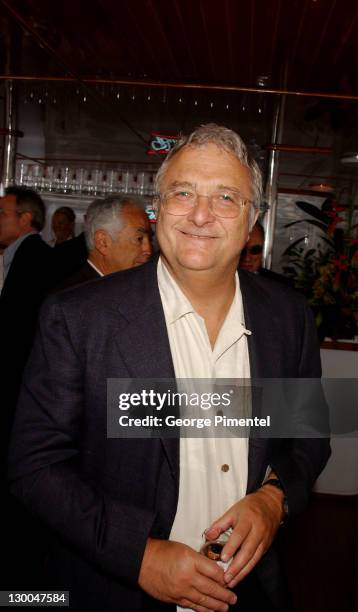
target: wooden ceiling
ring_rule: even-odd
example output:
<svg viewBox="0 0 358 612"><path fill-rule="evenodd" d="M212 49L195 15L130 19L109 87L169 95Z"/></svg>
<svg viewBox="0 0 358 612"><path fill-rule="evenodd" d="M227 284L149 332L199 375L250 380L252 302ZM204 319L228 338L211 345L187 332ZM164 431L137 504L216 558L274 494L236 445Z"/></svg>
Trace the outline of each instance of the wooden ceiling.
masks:
<svg viewBox="0 0 358 612"><path fill-rule="evenodd" d="M18 35L16 57L11 70L17 74L66 76L71 73L83 78L92 77L145 80L173 83L199 83L245 87L255 87L259 76L268 76L266 83L271 88L284 87L293 90L357 95L358 53L358 0L62 0L56 3L45 0L0 0L2 24L26 35ZM284 67L288 78L283 81Z"/></svg>

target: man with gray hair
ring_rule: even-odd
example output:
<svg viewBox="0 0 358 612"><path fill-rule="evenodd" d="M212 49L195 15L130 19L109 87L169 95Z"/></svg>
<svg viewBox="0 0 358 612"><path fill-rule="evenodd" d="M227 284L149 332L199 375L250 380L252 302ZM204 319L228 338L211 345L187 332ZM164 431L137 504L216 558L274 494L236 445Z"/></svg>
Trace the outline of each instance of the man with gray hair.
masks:
<svg viewBox="0 0 358 612"><path fill-rule="evenodd" d="M84 230L88 254L87 262L76 272L56 287L56 291L60 290L115 272L138 266L148 261L152 254L151 227L145 208L144 202L138 197L125 194L121 194L102 199L96 199L89 206L86 213Z"/></svg>
<svg viewBox="0 0 358 612"><path fill-rule="evenodd" d="M10 468L13 492L58 535L57 553L48 560L51 588L70 590L70 605L74 609L141 612L188 609L200 612L236 610L289 611L273 541L282 521L304 508L314 482L330 454L327 440L171 438L158 431L146 437L107 439L107 379L225 379L315 377L320 375L319 354L313 320L304 298L288 288L237 270L240 255L257 215L262 190L260 172L239 136L225 127L209 124L180 139L159 170L156 186L157 234L161 255L145 265L56 296L43 311L38 339L25 377L14 435ZM216 540L224 531L229 536L223 549L213 546L211 557L200 554L203 532L208 540ZM224 567L213 561L219 557Z"/></svg>

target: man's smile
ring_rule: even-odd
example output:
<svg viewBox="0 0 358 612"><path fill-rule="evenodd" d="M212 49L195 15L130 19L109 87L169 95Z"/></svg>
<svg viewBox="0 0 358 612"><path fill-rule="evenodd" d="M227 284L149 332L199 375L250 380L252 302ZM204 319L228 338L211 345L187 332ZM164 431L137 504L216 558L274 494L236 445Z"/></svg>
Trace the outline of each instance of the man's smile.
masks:
<svg viewBox="0 0 358 612"><path fill-rule="evenodd" d="M178 231L186 237L188 238L201 239L215 239L219 237L215 235L200 234L189 231L179 229Z"/></svg>

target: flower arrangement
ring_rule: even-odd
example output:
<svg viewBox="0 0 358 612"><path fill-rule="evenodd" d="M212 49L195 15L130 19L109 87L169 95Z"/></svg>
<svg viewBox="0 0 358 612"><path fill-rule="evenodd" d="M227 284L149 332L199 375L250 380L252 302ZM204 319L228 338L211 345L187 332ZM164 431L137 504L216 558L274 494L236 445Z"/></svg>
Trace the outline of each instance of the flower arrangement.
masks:
<svg viewBox="0 0 358 612"><path fill-rule="evenodd" d="M300 201L295 203L298 208L308 214L309 218L289 223L286 227L305 222L320 228L320 240L316 248L305 250L302 245L304 237L300 238L287 248L283 255L283 269L286 275L291 277L296 288L304 292L313 310L320 338L329 337L333 339L351 339L358 335L358 234L357 211L354 197L348 197L346 205L341 203L331 196L319 208L309 203Z"/></svg>

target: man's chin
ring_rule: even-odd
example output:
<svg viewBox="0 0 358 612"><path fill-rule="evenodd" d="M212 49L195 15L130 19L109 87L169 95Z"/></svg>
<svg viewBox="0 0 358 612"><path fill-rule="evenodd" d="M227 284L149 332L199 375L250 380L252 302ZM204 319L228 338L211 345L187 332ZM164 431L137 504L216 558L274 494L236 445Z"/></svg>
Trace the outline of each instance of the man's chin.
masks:
<svg viewBox="0 0 358 612"><path fill-rule="evenodd" d="M254 267L249 265L242 264L241 266L240 264L240 268L249 272L254 273L255 271Z"/></svg>
<svg viewBox="0 0 358 612"><path fill-rule="evenodd" d="M193 271L201 271L212 270L215 266L213 261L206 258L196 257L181 257L177 260L181 268Z"/></svg>

